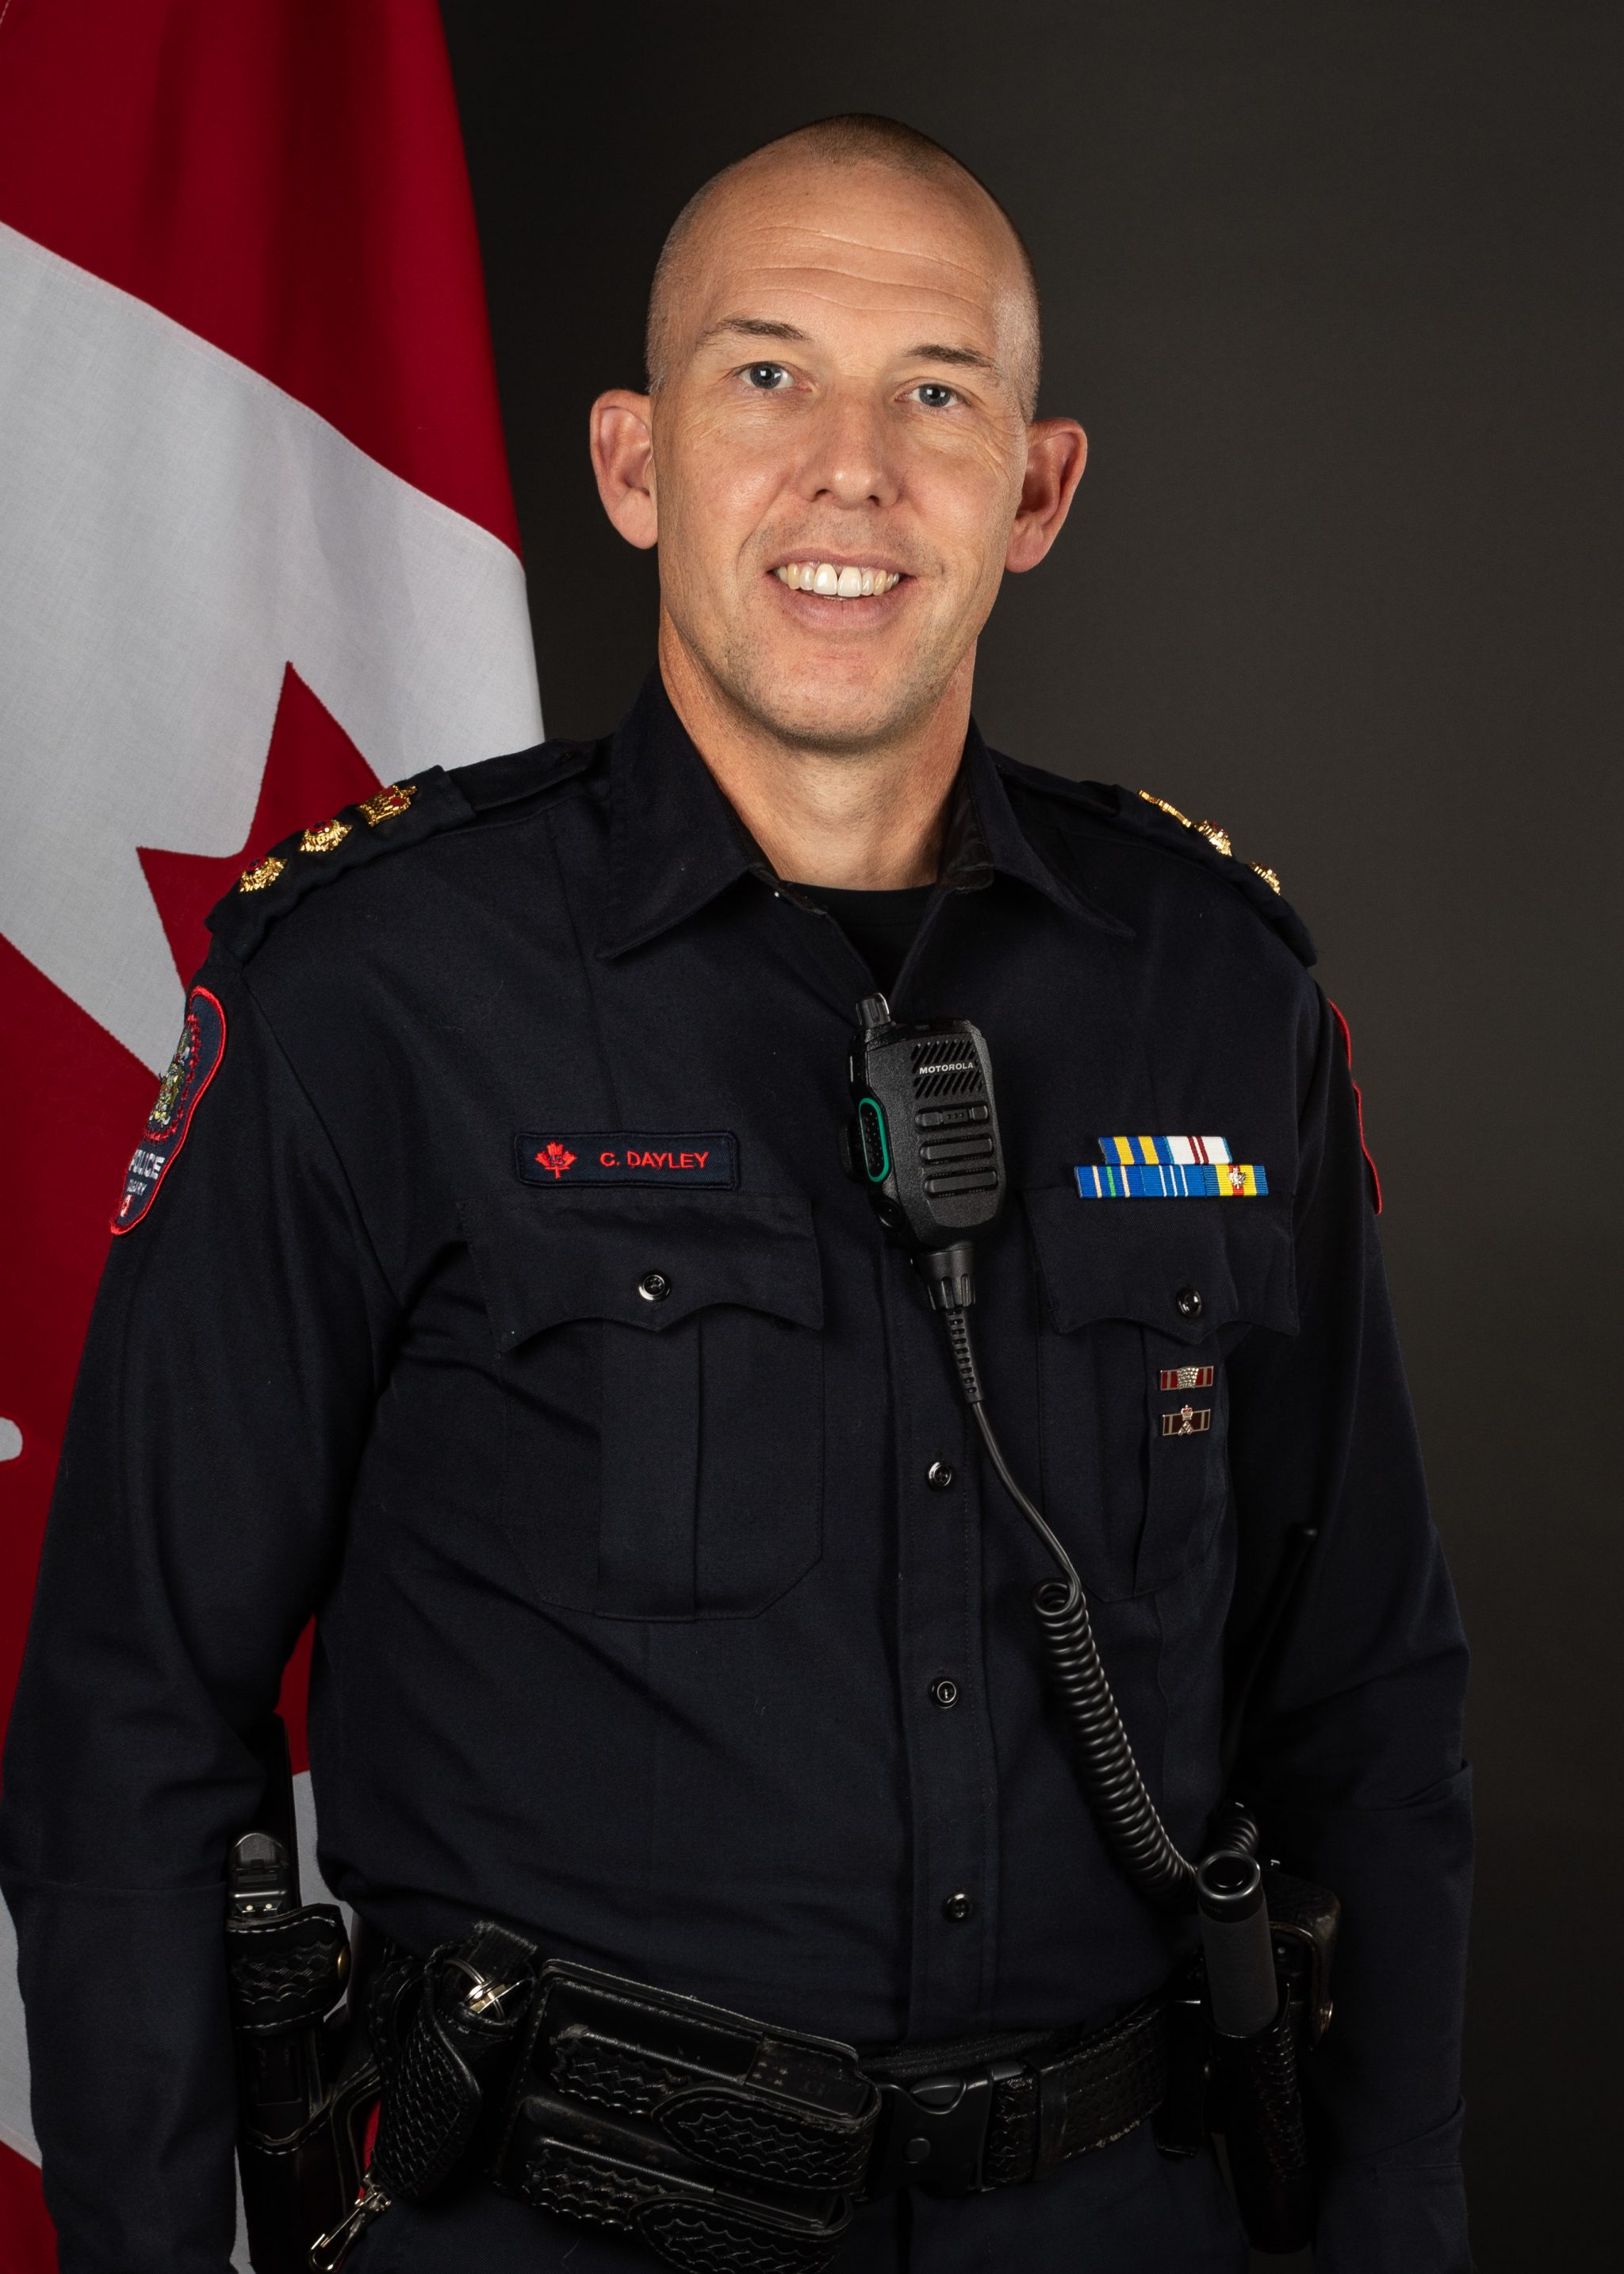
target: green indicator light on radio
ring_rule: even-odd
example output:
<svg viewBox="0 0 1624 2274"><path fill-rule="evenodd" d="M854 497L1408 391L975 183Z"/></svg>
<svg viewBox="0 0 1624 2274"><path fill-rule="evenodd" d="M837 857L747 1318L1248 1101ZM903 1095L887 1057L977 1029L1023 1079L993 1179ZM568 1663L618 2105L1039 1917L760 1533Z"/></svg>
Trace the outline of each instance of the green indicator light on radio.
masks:
<svg viewBox="0 0 1624 2274"><path fill-rule="evenodd" d="M870 1181L876 1184L883 1183L891 1172L891 1161L883 1113L877 1101L866 1095L860 1100L858 1116L865 1171Z"/></svg>

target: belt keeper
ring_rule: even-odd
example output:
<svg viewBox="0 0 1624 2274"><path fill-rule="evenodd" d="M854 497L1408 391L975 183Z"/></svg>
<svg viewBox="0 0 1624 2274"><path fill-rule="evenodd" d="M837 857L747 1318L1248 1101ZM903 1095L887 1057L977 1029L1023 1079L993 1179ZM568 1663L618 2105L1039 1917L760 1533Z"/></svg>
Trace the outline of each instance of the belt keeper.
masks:
<svg viewBox="0 0 1624 2274"><path fill-rule="evenodd" d="M1067 2097L1064 2059L1056 2059L1038 2071L1038 2142L1033 2177L1043 2176L1055 2169L1062 2158L1067 2109Z"/></svg>

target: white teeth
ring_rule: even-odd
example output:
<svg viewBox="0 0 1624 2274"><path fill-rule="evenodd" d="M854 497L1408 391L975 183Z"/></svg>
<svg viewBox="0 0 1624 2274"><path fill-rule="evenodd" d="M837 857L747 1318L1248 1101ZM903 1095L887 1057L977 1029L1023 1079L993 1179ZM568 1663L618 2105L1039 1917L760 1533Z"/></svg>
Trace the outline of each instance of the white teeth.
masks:
<svg viewBox="0 0 1624 2274"><path fill-rule="evenodd" d="M785 563L773 572L791 589L815 592L821 596L843 599L885 594L900 582L900 573L846 566L837 569L831 563Z"/></svg>

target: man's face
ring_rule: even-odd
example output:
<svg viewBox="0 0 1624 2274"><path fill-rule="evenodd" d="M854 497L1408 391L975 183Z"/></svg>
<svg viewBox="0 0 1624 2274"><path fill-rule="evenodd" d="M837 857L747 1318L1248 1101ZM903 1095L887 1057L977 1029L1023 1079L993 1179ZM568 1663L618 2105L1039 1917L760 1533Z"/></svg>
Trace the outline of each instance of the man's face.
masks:
<svg viewBox="0 0 1624 2274"><path fill-rule="evenodd" d="M1026 478L1031 434L1019 394L1031 321L1019 254L993 208L971 190L867 162L843 166L781 157L737 176L716 196L683 252L671 297L663 383L652 403L652 490L666 625L732 704L777 738L856 751L894 736L927 714L972 655L1006 566L1031 565L1012 539Z"/></svg>

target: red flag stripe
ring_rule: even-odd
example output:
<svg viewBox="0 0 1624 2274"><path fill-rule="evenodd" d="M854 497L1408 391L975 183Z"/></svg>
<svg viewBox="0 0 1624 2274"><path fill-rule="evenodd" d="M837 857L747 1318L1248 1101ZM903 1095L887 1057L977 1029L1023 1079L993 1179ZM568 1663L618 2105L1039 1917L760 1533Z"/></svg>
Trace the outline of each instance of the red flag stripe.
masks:
<svg viewBox="0 0 1624 2274"><path fill-rule="evenodd" d="M390 470L517 549L517 529L500 438L493 365L454 92L436 0L132 0L92 8L49 0L11 0L0 17L0 222L158 309L287 390Z"/></svg>
<svg viewBox="0 0 1624 2274"><path fill-rule="evenodd" d="M44 2204L39 2170L33 2163L0 2143L0 2274L48 2274L56 2265L54 2231Z"/></svg>

